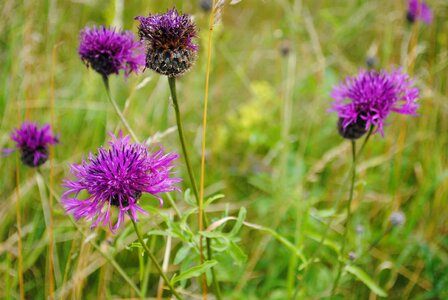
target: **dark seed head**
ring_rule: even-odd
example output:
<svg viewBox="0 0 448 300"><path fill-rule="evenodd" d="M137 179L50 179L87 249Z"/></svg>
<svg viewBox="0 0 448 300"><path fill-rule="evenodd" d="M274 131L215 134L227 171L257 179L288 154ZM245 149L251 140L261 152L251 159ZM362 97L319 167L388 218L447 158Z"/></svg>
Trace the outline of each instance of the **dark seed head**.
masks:
<svg viewBox="0 0 448 300"><path fill-rule="evenodd" d="M194 63L196 59L196 52L191 50L187 48L182 48L180 47L176 49L153 49L153 51L148 51L146 58L146 67L153 70L158 73L170 77L176 77L180 76L186 72L191 68Z"/></svg>
<svg viewBox="0 0 448 300"><path fill-rule="evenodd" d="M364 135L367 131L366 126L366 121L359 117L358 118L356 123L352 123L347 126L344 129L343 124L343 119L339 118L337 125L339 134L344 138L347 139L354 140L358 139Z"/></svg>
<svg viewBox="0 0 448 300"><path fill-rule="evenodd" d="M180 14L176 9L172 9L163 14L151 14L147 17L135 17L140 23L138 28L141 41L145 42L146 50L146 67L153 70L158 73L170 77L178 77L188 71L193 65L197 57L198 47L193 41L197 36L197 31L196 26L190 15L184 14Z"/></svg>
<svg viewBox="0 0 448 300"><path fill-rule="evenodd" d="M142 195L142 192L140 191L135 191L134 194L133 199L125 199L121 200L121 205L124 209L125 208L129 206L129 200L131 200L134 204L138 202L138 201ZM120 207L120 201L117 195L113 196L110 203L115 206L118 207Z"/></svg>
<svg viewBox="0 0 448 300"><path fill-rule="evenodd" d="M113 59L110 54L106 53L102 53L97 56L95 60L84 60L84 63L88 66L89 66L97 72L101 74L102 75L107 76L115 72L115 67L113 63Z"/></svg>
<svg viewBox="0 0 448 300"><path fill-rule="evenodd" d="M24 147L20 149L21 155L21 161L26 165L30 167L38 167L40 166L47 161L48 157L48 150L46 147L42 146L38 146L36 149L32 149ZM38 151L40 157L36 163L35 162L35 156Z"/></svg>
<svg viewBox="0 0 448 300"><path fill-rule="evenodd" d="M291 50L291 42L287 40L285 40L280 44L280 48L279 49L282 56L287 57Z"/></svg>
<svg viewBox="0 0 448 300"><path fill-rule="evenodd" d="M409 23L412 24L415 22L416 18L415 14L410 11L408 11L406 15L406 18Z"/></svg>

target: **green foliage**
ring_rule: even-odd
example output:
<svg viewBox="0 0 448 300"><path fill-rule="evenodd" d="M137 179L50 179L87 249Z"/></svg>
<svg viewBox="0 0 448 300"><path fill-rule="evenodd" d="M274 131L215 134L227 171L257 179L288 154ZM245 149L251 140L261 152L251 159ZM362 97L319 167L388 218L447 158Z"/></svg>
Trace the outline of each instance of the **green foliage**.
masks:
<svg viewBox="0 0 448 300"><path fill-rule="evenodd" d="M199 211L182 159L175 167L176 176L185 179L179 185L182 191L165 195L163 208L154 198L143 195L139 202L150 216L139 215L139 225L144 235L144 242L162 265L165 261L168 278L179 290L188 292L191 297L201 297L200 277L205 273L210 293L214 293L211 270L215 271L225 299L329 299L339 262L346 264L334 299L367 299L377 297L392 299L447 299L448 273L447 204L448 94L448 4L443 0L427 1L436 16L432 25L405 23L405 1L348 1L243 1L237 5L224 4L221 21L213 30L206 152L204 205L209 226L199 231ZM200 174L200 148L209 15L199 9L197 1L25 1L3 0L0 11L0 149L13 147L8 134L21 120L30 119L41 123L51 122L54 109L54 127L62 142L54 149L52 170L47 162L40 170L42 181L37 180L37 172L16 164L17 153L0 159L0 242L0 299L19 299L16 203L20 203L23 262L26 298L45 299L49 297L49 257L54 257L55 299L100 299L156 297L160 278L128 221L115 235L102 228L91 230L89 221L76 221L64 214L60 201L62 179L69 176L68 164L80 162L85 155L107 142L107 132L121 130L118 119L109 104L99 76L83 66L77 55L79 29L87 25L121 23L125 29L135 30L134 16L164 11L175 6L184 12L193 14L200 30L200 53L195 67L178 82L179 102L192 163L197 180ZM370 56L377 58L377 69L399 66L414 77L421 93L419 116L411 117L391 116L384 137L373 135L360 159L352 209L353 217L348 230L346 250L352 257L341 254L349 182L350 148L336 133L336 115L328 113L331 88L348 75L356 73ZM181 153L166 79L147 70L141 76L111 76L112 92L130 124L141 140L149 138L170 151ZM54 253L49 253L47 200L53 200ZM390 227L389 217L396 209L404 212L407 222L400 227ZM207 238L214 253L201 264L199 248L207 249ZM286 39L291 45L289 56L282 56L278 48Z"/></svg>

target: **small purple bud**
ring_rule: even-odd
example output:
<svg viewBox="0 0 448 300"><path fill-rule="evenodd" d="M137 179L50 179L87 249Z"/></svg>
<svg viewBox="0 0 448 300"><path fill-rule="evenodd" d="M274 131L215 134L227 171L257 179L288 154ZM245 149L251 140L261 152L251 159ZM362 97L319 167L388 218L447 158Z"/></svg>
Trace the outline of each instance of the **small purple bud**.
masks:
<svg viewBox="0 0 448 300"><path fill-rule="evenodd" d="M365 230L364 226L360 224L359 223L356 227L356 232L359 236L360 235L364 234Z"/></svg>
<svg viewBox="0 0 448 300"><path fill-rule="evenodd" d="M279 49L282 56L284 57L288 56L291 50L291 46L292 46L290 41L288 40L284 40L280 45Z"/></svg>
<svg viewBox="0 0 448 300"><path fill-rule="evenodd" d="M390 219L389 219L392 226L397 227L395 226L400 226L404 224L406 220L406 218L405 214L401 211L396 211L391 214Z"/></svg>
<svg viewBox="0 0 448 300"><path fill-rule="evenodd" d="M370 56L366 58L366 64L369 69L373 69L377 64L378 63L376 57L374 56Z"/></svg>
<svg viewBox="0 0 448 300"><path fill-rule="evenodd" d="M352 261L353 261L357 258L357 254L355 252L351 251L350 251L348 255L349 256L349 260Z"/></svg>
<svg viewBox="0 0 448 300"><path fill-rule="evenodd" d="M213 0L200 0L199 3L200 8L205 12L210 12L212 8L213 2Z"/></svg>

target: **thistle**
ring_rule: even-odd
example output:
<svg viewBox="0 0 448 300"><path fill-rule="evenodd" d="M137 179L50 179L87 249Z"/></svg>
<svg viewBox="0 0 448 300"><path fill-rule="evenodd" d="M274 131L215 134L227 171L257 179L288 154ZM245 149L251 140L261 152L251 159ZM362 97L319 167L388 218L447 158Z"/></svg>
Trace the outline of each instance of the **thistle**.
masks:
<svg viewBox="0 0 448 300"><path fill-rule="evenodd" d="M420 20L427 24L431 24L432 22L433 16L431 11L428 5L422 1L418 0L409 0L408 3L408 7L406 16L408 21L413 24L416 20Z"/></svg>
<svg viewBox="0 0 448 300"><path fill-rule="evenodd" d="M334 100L334 104L330 110L335 112L339 115L338 126L338 130L341 136L347 139L356 140L366 133L371 126L384 136L384 131L385 121L392 112L403 114L416 115L416 111L418 107L417 100L419 96L419 90L413 86L413 82L408 75L402 73L398 69L390 73L383 71L379 72L374 70L367 71L361 70L356 77L349 77L339 86L334 88L331 95Z"/></svg>
<svg viewBox="0 0 448 300"><path fill-rule="evenodd" d="M16 150L20 151L20 157L22 162L29 167L39 167L47 161L49 156L49 145L55 144L59 142L57 137L54 136L51 131L50 125L46 124L40 128L36 123L28 122L24 122L20 128L14 130L11 134L11 139L16 143L16 147L13 149L5 149L2 151L6 154L10 154Z"/></svg>
<svg viewBox="0 0 448 300"><path fill-rule="evenodd" d="M91 28L87 27L82 30L80 34L80 45L78 50L81 60L85 63L87 67L90 67L103 76L107 77L112 74L119 74L119 70L124 70L126 76L132 72L136 73L144 64L144 49L142 44L134 39L132 32L126 31L120 32L113 28L107 28L103 26L98 28L96 27Z"/></svg>
<svg viewBox="0 0 448 300"><path fill-rule="evenodd" d="M123 222L126 214L134 221L137 221L137 212L148 214L137 204L143 193L148 193L154 196L163 204L162 198L157 194L177 190L179 189L174 185L182 179L170 177L173 162L179 156L171 153L165 153L162 148L152 153L143 144L129 144L129 136L124 137L120 134L118 138L112 135L112 139L109 143L110 149L99 148L96 154L90 153L87 159L83 159L82 163L71 165L71 173L75 179L65 179L63 185L67 190L62 197L62 203L67 214L72 214L78 220L82 218L92 221L91 228L101 225L105 226L109 223L109 227L112 232L118 229ZM113 227L111 220L111 207L116 207L118 211L118 219ZM82 191L86 191L90 195L84 200L77 198Z"/></svg>
<svg viewBox="0 0 448 300"><path fill-rule="evenodd" d="M160 74L170 77L178 77L182 75L190 69L194 63L197 57L198 47L192 40L197 37L197 29L190 16L186 14L179 14L177 10L174 8L163 14L151 14L147 17L141 16L134 18L140 22L138 29L140 40L144 42L146 47L146 67Z"/></svg>

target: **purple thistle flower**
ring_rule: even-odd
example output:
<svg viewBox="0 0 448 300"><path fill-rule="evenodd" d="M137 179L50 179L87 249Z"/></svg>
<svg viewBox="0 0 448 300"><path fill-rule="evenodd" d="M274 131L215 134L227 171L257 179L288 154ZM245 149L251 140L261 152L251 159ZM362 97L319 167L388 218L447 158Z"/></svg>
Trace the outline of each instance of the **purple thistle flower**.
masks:
<svg viewBox="0 0 448 300"><path fill-rule="evenodd" d="M428 5L425 3L421 1L417 0L408 0L407 20L411 23L413 23L417 20L420 20L427 24L431 24L432 22L433 16L431 11Z"/></svg>
<svg viewBox="0 0 448 300"><path fill-rule="evenodd" d="M91 28L87 27L82 30L80 34L80 45L78 50L81 60L85 63L87 67L91 67L100 74L104 76L108 76L113 73L118 74L120 70L124 70L126 76L133 72L137 73L139 69L144 66L144 48L142 43L135 41L133 33L129 31L118 32L114 28L110 29L103 26L99 28L95 27Z"/></svg>
<svg viewBox="0 0 448 300"><path fill-rule="evenodd" d="M92 221L92 229L100 224L104 226L108 225L112 233L124 222L124 218L127 213L133 221L137 221L137 210L147 216L147 212L136 204L143 193L148 193L154 195L163 204L162 198L157 194L177 190L179 189L174 185L182 180L178 178L170 178L173 160L178 159L178 155L170 153L165 154L163 148L151 154L144 144L129 144L129 136L122 137L121 132L118 138L111 134L110 149L99 148L97 154L90 153L87 160L83 159L82 164L71 164L71 170L74 180L65 178L63 186L68 189L62 196L62 204L67 214L71 213L77 219L84 218ZM111 206L117 207L119 211L116 223L112 227L111 218ZM84 200L77 199L81 191L86 191L90 195Z"/></svg>
<svg viewBox="0 0 448 300"><path fill-rule="evenodd" d="M385 71L380 72L373 70L368 71L360 70L359 74L355 77L348 77L345 82L333 89L331 95L334 100L334 104L330 110L338 113L339 118L338 127L340 134L345 138L352 139L356 139L362 136L367 131L370 126L377 127L376 132L380 132L384 135L383 127L388 116L392 112L404 114L415 115L418 107L417 100L419 96L419 90L412 86L413 82L408 75L401 73L400 69L389 73Z"/></svg>
<svg viewBox="0 0 448 300"><path fill-rule="evenodd" d="M50 126L51 125L45 124L40 128L37 124L30 122L24 122L20 128L14 130L11 134L11 138L16 144L16 148L12 149L3 149L3 152L8 155L16 150L20 150L21 160L25 165L32 167L38 167L47 161L49 156L49 145L59 143L58 139L52 134Z"/></svg>
<svg viewBox="0 0 448 300"><path fill-rule="evenodd" d="M192 66L197 58L198 46L193 43L193 39L197 37L197 29L190 16L186 14L179 14L175 8L168 10L166 14L157 14L146 17L139 16L134 19L141 21L138 28L140 39L145 42L146 48L146 67L151 69L160 74L172 77L177 77L188 71Z"/></svg>

